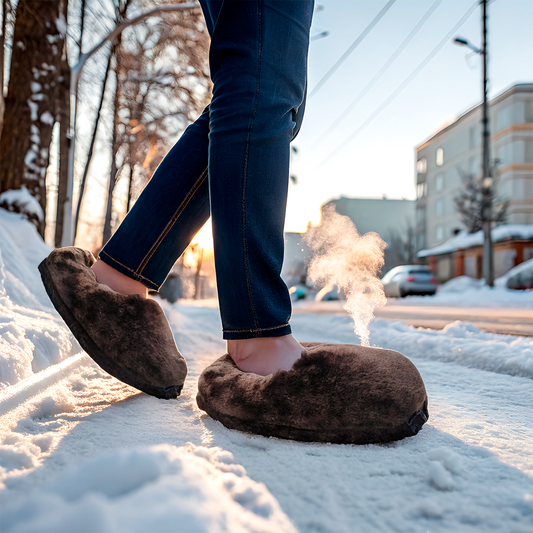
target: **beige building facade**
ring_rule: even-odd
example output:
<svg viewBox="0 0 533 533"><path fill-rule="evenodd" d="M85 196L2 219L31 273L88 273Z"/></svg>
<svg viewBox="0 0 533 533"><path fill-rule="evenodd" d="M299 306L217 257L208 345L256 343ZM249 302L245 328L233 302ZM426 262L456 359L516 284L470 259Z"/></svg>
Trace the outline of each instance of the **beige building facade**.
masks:
<svg viewBox="0 0 533 533"><path fill-rule="evenodd" d="M456 210L454 200L466 176L479 177L481 173L481 105L477 105L460 116L452 123L439 131L424 143L416 148L416 186L417 190L415 236L416 249L420 250L434 247L446 241L464 227ZM490 158L495 188L501 199L509 202L507 224L533 224L533 83L514 85L489 102L490 137Z"/></svg>

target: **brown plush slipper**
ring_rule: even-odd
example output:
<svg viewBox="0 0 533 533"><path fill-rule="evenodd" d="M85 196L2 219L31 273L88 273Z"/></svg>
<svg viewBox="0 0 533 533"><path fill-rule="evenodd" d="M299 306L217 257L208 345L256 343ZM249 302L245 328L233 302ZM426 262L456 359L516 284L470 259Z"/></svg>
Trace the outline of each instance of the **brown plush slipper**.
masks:
<svg viewBox="0 0 533 533"><path fill-rule="evenodd" d="M55 249L38 267L46 290L53 304L82 347L99 366L114 377L146 393L160 398L169 399L179 397L187 372L186 362L177 349L172 332L162 309L155 301L135 295L125 295L115 292L96 281L96 277L91 268L96 260L90 252L74 247Z"/></svg>
<svg viewBox="0 0 533 533"><path fill-rule="evenodd" d="M224 355L203 371L199 379L197 401L199 407L228 428L269 436L302 441L362 444L389 442L417 434L428 418L427 395L421 376L412 362L396 351L352 345L311 343L301 343L307 350L289 371L280 371L265 377L239 370L229 355Z"/></svg>

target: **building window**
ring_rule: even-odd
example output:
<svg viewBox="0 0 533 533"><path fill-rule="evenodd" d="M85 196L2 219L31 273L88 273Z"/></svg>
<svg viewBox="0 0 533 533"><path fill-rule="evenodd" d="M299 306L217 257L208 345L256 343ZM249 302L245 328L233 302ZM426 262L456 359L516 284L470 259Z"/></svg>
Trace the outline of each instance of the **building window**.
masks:
<svg viewBox="0 0 533 533"><path fill-rule="evenodd" d="M419 199L426 196L427 194L427 182L422 182L424 183L418 183L417 186L417 199Z"/></svg>
<svg viewBox="0 0 533 533"><path fill-rule="evenodd" d="M436 205L436 215L439 216L443 216L444 214L444 207L445 205L444 200L445 199L441 198L437 200Z"/></svg>
<svg viewBox="0 0 533 533"><path fill-rule="evenodd" d="M472 125L469 129L469 148L474 148L479 144L478 139L477 127Z"/></svg>
<svg viewBox="0 0 533 533"><path fill-rule="evenodd" d="M426 173L427 167L427 162L426 158L421 158L417 163L417 172L421 174L424 173Z"/></svg>
<svg viewBox="0 0 533 533"><path fill-rule="evenodd" d="M437 241L442 241L444 237L444 229L442 225L438 225L436 228L436 237Z"/></svg>
<svg viewBox="0 0 533 533"><path fill-rule="evenodd" d="M419 224L423 224L425 221L425 207L420 207L416 209L416 219Z"/></svg>
<svg viewBox="0 0 533 533"><path fill-rule="evenodd" d="M533 163L533 141L524 141L525 149L525 155L524 162L525 164L529 164Z"/></svg>
<svg viewBox="0 0 533 533"><path fill-rule="evenodd" d="M471 157L469 160L469 176L472 177L476 177L480 175L481 173L481 158L479 157Z"/></svg>
<svg viewBox="0 0 533 533"><path fill-rule="evenodd" d="M443 165L444 161L444 153L443 148L438 148L436 151L436 159L435 157L436 165L439 166L439 167Z"/></svg>
<svg viewBox="0 0 533 533"><path fill-rule="evenodd" d="M441 173L436 175L436 190L438 191L442 191L444 188L444 174Z"/></svg>

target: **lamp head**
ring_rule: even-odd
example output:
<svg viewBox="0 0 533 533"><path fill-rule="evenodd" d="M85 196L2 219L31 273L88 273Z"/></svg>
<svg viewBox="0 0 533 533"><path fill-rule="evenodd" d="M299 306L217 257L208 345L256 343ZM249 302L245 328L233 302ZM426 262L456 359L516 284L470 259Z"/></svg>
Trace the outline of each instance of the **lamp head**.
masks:
<svg viewBox="0 0 533 533"><path fill-rule="evenodd" d="M462 38L455 38L453 42L458 45L461 45L468 46L468 41Z"/></svg>

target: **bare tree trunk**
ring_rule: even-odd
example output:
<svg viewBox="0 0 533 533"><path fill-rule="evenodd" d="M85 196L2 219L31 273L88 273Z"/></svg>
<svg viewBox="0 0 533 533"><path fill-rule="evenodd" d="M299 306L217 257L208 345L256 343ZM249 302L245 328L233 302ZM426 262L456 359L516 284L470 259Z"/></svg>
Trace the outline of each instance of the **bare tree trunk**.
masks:
<svg viewBox="0 0 533 533"><path fill-rule="evenodd" d="M1 136L5 106L3 90L4 84L4 73L5 51L5 41L6 19L7 0L2 0L2 11L0 44L0 136Z"/></svg>
<svg viewBox="0 0 533 533"><path fill-rule="evenodd" d="M131 157L131 153L130 152L129 165L129 181L128 186L127 201L126 214L128 213L131 208L132 198L132 193L133 175L133 171L134 169Z"/></svg>
<svg viewBox="0 0 533 533"><path fill-rule="evenodd" d="M64 47L66 23L63 13L63 7L68 0L20 0L17 9L10 72L9 88L5 104L4 122L0 142L0 192L12 189L21 189L24 185L39 202L44 213L46 209L46 193L45 180L49 157L49 150L56 113L58 76L61 69L61 57ZM45 216L38 229L43 236Z"/></svg>
<svg viewBox="0 0 533 533"><path fill-rule="evenodd" d="M195 276L195 288L194 299L200 299L202 295L201 294L201 270L203 259L203 249L199 244L198 246L197 266Z"/></svg>
<svg viewBox="0 0 533 533"><path fill-rule="evenodd" d="M98 106L92 135L86 162L82 178L81 180L77 204L74 221L74 239L76 239L82 202L85 191L86 182L89 168L92 158L99 123L101 116L101 112L103 105L110 68L112 58L114 54L114 45L111 49L106 68L101 95Z"/></svg>
<svg viewBox="0 0 533 533"><path fill-rule="evenodd" d="M70 126L70 97L69 93L70 77L70 69L67 56L66 43L65 44L61 60L60 76L58 80L57 90L56 119L60 124L59 133L58 185L58 193L56 210L55 245L57 247L61 246L61 241L63 232L64 218L64 206L67 199L68 171L68 154L70 143L69 132ZM63 3L63 15L66 20L67 12L67 3ZM76 132L70 132L74 135Z"/></svg>
<svg viewBox="0 0 533 533"><path fill-rule="evenodd" d="M69 116L63 116L60 121L59 136L58 180L58 193L56 213L56 221L54 243L55 247L60 247L62 238L64 221L64 205L67 200L67 189L68 153L70 141L68 137L69 123Z"/></svg>
<svg viewBox="0 0 533 533"><path fill-rule="evenodd" d="M111 238L111 221L112 215L113 193L117 178L118 170L117 163L118 141L119 135L118 131L119 119L118 114L120 89L119 84L119 56L116 54L116 66L115 64L116 82L113 106L113 130L111 147L112 149L112 161L108 189L108 193L103 233L103 246Z"/></svg>

